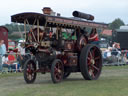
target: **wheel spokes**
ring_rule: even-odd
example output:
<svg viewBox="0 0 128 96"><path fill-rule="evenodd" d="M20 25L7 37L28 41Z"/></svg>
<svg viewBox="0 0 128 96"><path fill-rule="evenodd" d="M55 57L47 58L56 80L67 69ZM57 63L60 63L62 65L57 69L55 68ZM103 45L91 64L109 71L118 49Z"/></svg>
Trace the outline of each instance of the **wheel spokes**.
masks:
<svg viewBox="0 0 128 96"><path fill-rule="evenodd" d="M27 73L26 74L28 79L31 80L33 79L35 71L34 73L34 67L32 63L29 63L27 66Z"/></svg>
<svg viewBox="0 0 128 96"><path fill-rule="evenodd" d="M91 60L93 58L91 50L89 53Z"/></svg>
<svg viewBox="0 0 128 96"><path fill-rule="evenodd" d="M61 62L57 62L55 66L54 71L55 78L58 82L61 78L62 76L62 66Z"/></svg>
<svg viewBox="0 0 128 96"><path fill-rule="evenodd" d="M89 54L87 58L87 63L89 66L93 63L92 62L93 57L91 52L89 52Z"/></svg>
<svg viewBox="0 0 128 96"><path fill-rule="evenodd" d="M95 61L96 60L100 59L100 56L96 56L98 57L95 57Z"/></svg>
<svg viewBox="0 0 128 96"><path fill-rule="evenodd" d="M92 54L93 59L95 56L95 50L91 50L93 51L91 52Z"/></svg>
<svg viewBox="0 0 128 96"><path fill-rule="evenodd" d="M98 53L96 49L97 48L94 48L90 49L90 50L88 54L87 60L88 70L89 75L93 78L95 78L95 77L100 70L100 69L98 65L100 62L99 62L101 58Z"/></svg>
<svg viewBox="0 0 128 96"><path fill-rule="evenodd" d="M56 79L56 80L60 80L61 79L61 75L62 74L58 73L55 75Z"/></svg>
<svg viewBox="0 0 128 96"><path fill-rule="evenodd" d="M95 78L94 71L91 67L88 71L89 71L89 75L94 78Z"/></svg>
<svg viewBox="0 0 128 96"><path fill-rule="evenodd" d="M89 66L91 63L91 59L92 58L88 57L87 58L88 61L87 62Z"/></svg>
<svg viewBox="0 0 128 96"><path fill-rule="evenodd" d="M91 65L92 67L98 71L99 71L99 68L97 66L93 65Z"/></svg>

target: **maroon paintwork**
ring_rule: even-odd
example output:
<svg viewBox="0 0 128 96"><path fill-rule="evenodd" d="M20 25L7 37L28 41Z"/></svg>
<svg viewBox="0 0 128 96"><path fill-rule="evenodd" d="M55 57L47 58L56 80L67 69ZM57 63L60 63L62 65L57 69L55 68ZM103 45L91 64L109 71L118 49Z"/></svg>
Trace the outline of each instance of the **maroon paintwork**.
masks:
<svg viewBox="0 0 128 96"><path fill-rule="evenodd" d="M4 40L7 50L8 50L8 29L6 27L2 26L0 26L0 40Z"/></svg>

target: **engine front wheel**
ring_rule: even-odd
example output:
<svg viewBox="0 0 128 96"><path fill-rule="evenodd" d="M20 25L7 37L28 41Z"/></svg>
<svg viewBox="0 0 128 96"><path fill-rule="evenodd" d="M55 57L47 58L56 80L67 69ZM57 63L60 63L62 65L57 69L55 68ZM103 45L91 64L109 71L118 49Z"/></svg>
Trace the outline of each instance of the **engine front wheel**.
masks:
<svg viewBox="0 0 128 96"><path fill-rule="evenodd" d="M36 78L37 73L35 72L36 70L36 65L34 61L30 59L29 59L25 62L24 69L24 80L27 81L25 82L29 84L34 82Z"/></svg>
<svg viewBox="0 0 128 96"><path fill-rule="evenodd" d="M80 55L80 69L83 76L86 80L94 80L98 79L98 78L100 75L102 67L102 57L100 49L95 45L91 44L89 44L84 47L83 48Z"/></svg>
<svg viewBox="0 0 128 96"><path fill-rule="evenodd" d="M59 59L55 59L52 64L51 69L51 76L53 83L58 83L62 81L63 79L64 71L64 67L62 61Z"/></svg>

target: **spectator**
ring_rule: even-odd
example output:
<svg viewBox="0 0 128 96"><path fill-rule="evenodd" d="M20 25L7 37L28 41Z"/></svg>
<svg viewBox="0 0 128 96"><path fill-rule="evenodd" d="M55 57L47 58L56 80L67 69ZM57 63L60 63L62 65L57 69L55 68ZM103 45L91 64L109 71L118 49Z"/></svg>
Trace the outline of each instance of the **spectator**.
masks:
<svg viewBox="0 0 128 96"><path fill-rule="evenodd" d="M6 47L4 43L4 40L0 40L0 74L2 71L2 57L6 52Z"/></svg>
<svg viewBox="0 0 128 96"><path fill-rule="evenodd" d="M119 57L121 54L120 48L120 44L118 43L114 43L114 45L112 49L112 53L111 54L117 57Z"/></svg>
<svg viewBox="0 0 128 96"><path fill-rule="evenodd" d="M4 44L4 40L0 40L0 44L1 50L2 48L1 54L4 55L6 54L6 45Z"/></svg>
<svg viewBox="0 0 128 96"><path fill-rule="evenodd" d="M12 68L16 69L16 73L17 72L19 68L19 64L17 64L16 59L13 53L13 52L12 50L8 56L8 59L12 69L14 69Z"/></svg>
<svg viewBox="0 0 128 96"><path fill-rule="evenodd" d="M111 57L111 53L112 49L111 47L108 47L108 49L104 51L103 56L104 59Z"/></svg>
<svg viewBox="0 0 128 96"><path fill-rule="evenodd" d="M104 62L112 63L113 62L112 57L112 53L111 55L112 49L112 47L108 47L108 48L103 54L103 58Z"/></svg>
<svg viewBox="0 0 128 96"><path fill-rule="evenodd" d="M112 45L112 48L115 48L116 44L116 43L115 41Z"/></svg>
<svg viewBox="0 0 128 96"><path fill-rule="evenodd" d="M2 71L2 46L1 48L2 43L0 39L0 74Z"/></svg>
<svg viewBox="0 0 128 96"><path fill-rule="evenodd" d="M2 67L7 67L8 68L8 72L12 71L11 70L12 65L10 63L8 59L8 55L6 53L5 56L2 57Z"/></svg>
<svg viewBox="0 0 128 96"><path fill-rule="evenodd" d="M18 52L19 56L18 55L18 60L21 66L22 69L23 67L23 60L25 55L25 51L24 44L22 42L18 48Z"/></svg>

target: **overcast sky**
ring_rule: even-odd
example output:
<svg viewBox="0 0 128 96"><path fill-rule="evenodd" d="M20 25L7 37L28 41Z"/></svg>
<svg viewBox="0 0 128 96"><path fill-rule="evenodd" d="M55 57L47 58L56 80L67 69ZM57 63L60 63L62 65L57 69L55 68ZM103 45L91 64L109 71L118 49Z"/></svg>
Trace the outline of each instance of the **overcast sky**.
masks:
<svg viewBox="0 0 128 96"><path fill-rule="evenodd" d="M70 17L72 16L72 12L75 10L81 11L82 12L91 14L95 16L95 20L94 21L98 22L102 22L109 23L116 19L117 18L119 18L123 20L125 24L128 24L128 0L0 0L1 1L0 8L0 25L7 24L7 23L11 23L11 19L10 16L18 13L25 12L36 12L41 13L42 11L40 10L44 7L50 7L56 12L61 13L61 16Z"/></svg>

